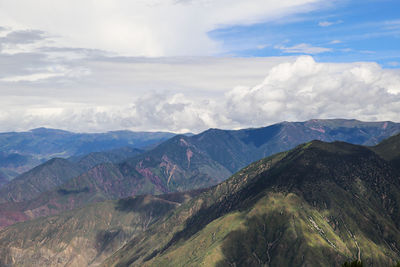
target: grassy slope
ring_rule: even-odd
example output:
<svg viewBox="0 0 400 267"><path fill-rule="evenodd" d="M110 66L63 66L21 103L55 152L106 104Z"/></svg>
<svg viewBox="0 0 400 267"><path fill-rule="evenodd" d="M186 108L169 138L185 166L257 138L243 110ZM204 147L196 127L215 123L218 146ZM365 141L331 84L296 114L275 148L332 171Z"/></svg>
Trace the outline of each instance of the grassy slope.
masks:
<svg viewBox="0 0 400 267"><path fill-rule="evenodd" d="M389 165L367 149L342 143L328 144L320 142L313 142L296 149L274 164L270 159L263 160L246 168L225 182L204 193L178 209L172 216L154 225L144 234L138 236L104 263L104 266L146 265L153 266L233 266L261 266L266 263L275 266L337 266L345 260L360 257L367 265L386 266L393 263L400 258L399 250L400 238L398 211L400 200L399 174L392 170Z"/></svg>
<svg viewBox="0 0 400 267"><path fill-rule="evenodd" d="M0 266L66 266L96 266L114 251L121 247L126 241L146 229L163 215L190 198L199 192L190 192L192 193L155 196L142 196L114 201L109 201L88 205L83 208L69 211L59 215L16 224L0 231Z"/></svg>
<svg viewBox="0 0 400 267"><path fill-rule="evenodd" d="M383 158L391 162L392 162L393 166L400 169L400 134L391 137L383 141L379 144L370 148L378 154Z"/></svg>

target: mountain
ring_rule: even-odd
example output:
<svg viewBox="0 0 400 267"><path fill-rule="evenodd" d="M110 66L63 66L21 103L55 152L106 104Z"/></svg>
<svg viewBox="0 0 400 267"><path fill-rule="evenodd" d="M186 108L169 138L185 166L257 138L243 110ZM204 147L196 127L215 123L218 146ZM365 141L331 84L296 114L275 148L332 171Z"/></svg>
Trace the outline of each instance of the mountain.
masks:
<svg viewBox="0 0 400 267"><path fill-rule="evenodd" d="M0 232L0 266L96 266L127 242L132 237L145 230L168 212L200 193L200 192L177 193L167 195L153 196L149 195L92 204L79 209L66 212L56 216L47 217L23 223L16 224Z"/></svg>
<svg viewBox="0 0 400 267"><path fill-rule="evenodd" d="M52 189L62 184L83 172L83 170L77 165L65 159L58 158L54 158L39 166L19 176L1 188L0 189L0 203L11 201L14 202L20 202L25 200L29 200L37 196L41 193Z"/></svg>
<svg viewBox="0 0 400 267"><path fill-rule="evenodd" d="M8 183L8 177L4 172L0 170L0 189L4 184Z"/></svg>
<svg viewBox="0 0 400 267"><path fill-rule="evenodd" d="M68 180L63 184L51 190L44 192L29 200L13 203L9 202L0 204L0 227L4 227L16 222L59 213L63 211L83 206L88 203L103 201L109 199L115 199L144 194L158 194L177 191L184 191L201 188L216 184L229 177L230 173L221 165L211 160L200 151L185 142L185 136L168 140L154 149L143 153L124 162L116 164L108 163L100 164L94 167L87 172Z"/></svg>
<svg viewBox="0 0 400 267"><path fill-rule="evenodd" d="M381 142L381 143L374 147L372 147L372 150L376 152L378 154L383 158L392 163L394 167L400 169L400 134L391 137Z"/></svg>
<svg viewBox="0 0 400 267"><path fill-rule="evenodd" d="M238 130L225 130L211 129L197 135L189 136L178 135L164 142L152 149L118 164L106 163L97 165L88 171L67 181L58 187L44 193L25 203L0 205L0 219L3 227L17 221L25 220L57 213L70 209L80 207L88 203L120 198L143 194L159 194L180 191L184 191L212 186L224 180L234 173L252 162L275 153L292 148L301 143L316 139L330 141L341 139L366 144L370 144L400 130L400 124L388 122L362 122L354 120L313 120L305 122L297 122L293 123L285 122L262 128Z"/></svg>
<svg viewBox="0 0 400 267"><path fill-rule="evenodd" d="M104 262L103 266L340 266L345 260L360 259L368 266L390 266L400 259L400 173L387 162L368 148L341 142L327 143L319 141L312 141L287 152L278 154L249 165L226 181L204 192L176 209L170 214L161 219L144 232L134 237L124 246Z"/></svg>
<svg viewBox="0 0 400 267"><path fill-rule="evenodd" d="M326 141L333 141L337 140L346 141L367 145L376 143L384 138L400 131L400 124L385 122L370 123L351 120L313 120L300 123L281 123L266 127L254 129L247 129L235 131L211 129L197 135L189 136L176 136L164 142L153 149L119 164L99 166L65 185L67 190L79 190L85 187L98 189L102 192L110 192L115 197L124 197L118 186L128 194L147 193L163 193L175 191L183 191L213 185L225 179L238 170L255 161L275 153L291 149L297 145L315 139ZM115 186L115 180L120 181ZM125 182L129 183L131 187L129 192L129 186ZM97 180L101 176L101 183ZM109 187L113 183L113 190Z"/></svg>
<svg viewBox="0 0 400 267"><path fill-rule="evenodd" d="M81 191L87 188L91 195L102 195L104 199L125 197L136 194L154 194L188 190L215 185L250 163L275 153L291 149L297 145L315 139L327 141L333 141L338 139L363 144L375 143L383 138L400 131L400 124L386 122L374 123L368 123L351 120L314 120L301 123L281 123L266 127L254 129L247 129L235 131L211 129L197 135L189 136L176 136L168 140L151 150L145 152L120 164L103 164L70 181L62 187L63 190L72 191Z"/></svg>
<svg viewBox="0 0 400 267"><path fill-rule="evenodd" d="M76 133L60 130L43 128L39 128L24 132L14 132L0 133L0 170L9 171L9 178L13 178L19 174L27 171L51 158L60 157L65 158L84 155L93 152L99 152L128 146L138 148L143 148L157 144L174 136L176 134L165 132L144 132L116 131L104 133Z"/></svg>
<svg viewBox="0 0 400 267"><path fill-rule="evenodd" d="M343 261L360 258L368 266L389 266L400 259L400 212L400 172L370 148L341 142L327 143L319 141L312 141L289 151L276 154L249 165L225 181L211 188L189 193L177 193L153 196L140 196L132 198L102 202L88 205L80 209L65 212L58 215L15 224L0 231L0 265L37 266L76 266L97 265L106 258L103 266L303 266L340 266ZM88 192L76 192L66 191L58 193L69 196L77 194L68 201L81 201L80 197ZM56 203L49 199L42 198L43 206L33 212L42 212ZM23 202L10 205L27 205Z"/></svg>
<svg viewBox="0 0 400 267"><path fill-rule="evenodd" d="M114 149L109 151L97 152L93 152L83 156L68 159L54 158L38 166L27 172L20 175L1 188L0 189L0 203L29 201L37 197L42 193L55 189L74 177L78 176L88 170L99 164L106 163L116 163L144 152L142 150L126 147L118 149Z"/></svg>
<svg viewBox="0 0 400 267"><path fill-rule="evenodd" d="M144 152L144 150L135 148L127 147L123 147L115 149L99 152L94 152L84 155L67 158L71 161L78 164L81 167L87 170L92 168L97 165L104 163L118 163L135 156Z"/></svg>
<svg viewBox="0 0 400 267"><path fill-rule="evenodd" d="M9 152L4 152L0 150L0 171L3 175L7 181L11 180L19 174L27 171L31 169L31 168L40 164L44 161L34 157L30 155L22 155L17 153Z"/></svg>

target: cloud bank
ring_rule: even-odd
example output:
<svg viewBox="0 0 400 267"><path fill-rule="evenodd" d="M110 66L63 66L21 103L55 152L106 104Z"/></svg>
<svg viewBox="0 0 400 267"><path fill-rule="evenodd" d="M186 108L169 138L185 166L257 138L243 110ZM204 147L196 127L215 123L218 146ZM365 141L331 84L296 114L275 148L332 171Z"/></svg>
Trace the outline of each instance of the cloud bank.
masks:
<svg viewBox="0 0 400 267"><path fill-rule="evenodd" d="M177 56L212 55L220 52L220 44L208 36L208 32L218 28L234 25L247 25L255 23L269 21L291 15L311 11L322 7L324 1L316 0L283 0L279 1L269 0L192 0L118 0L84 1L73 0L65 1L42 0L38 2L27 0L14 0L12 1L2 1L0 12L0 25L12 27L19 30L38 29L56 37L53 46L83 47L109 51L124 55L135 56ZM19 40L23 38L35 38L35 32L25 32L23 36L15 36Z"/></svg>
<svg viewBox="0 0 400 267"><path fill-rule="evenodd" d="M78 102L78 96L72 97L73 93L66 93L65 98L59 97L52 98L35 95L24 96L25 101L36 105L20 103L7 109L0 109L0 125L12 129L31 128L39 126L53 127L77 131L103 131L120 129L143 130L165 130L179 132L199 132L210 127L229 128L258 127L285 120L298 121L314 118L352 118L369 121L384 120L399 121L400 107L400 71L393 69L382 69L378 64L365 62L351 63L318 63L310 56L301 56L297 58L269 59L262 59L265 72L263 81L259 72L262 65L254 59L248 59L245 68L232 68L232 60L245 63L246 59L220 59L218 64L207 63L207 59L190 63L186 60L185 66L180 65L171 58L168 67L175 66L166 73L160 62L143 62L140 66L150 65L147 73L143 68L139 76L143 76L143 81L148 81L148 75L153 77L153 86L159 78L160 84L181 90L163 90L156 86L157 90L152 90L134 95L127 99L125 90L119 97L118 88L113 95L105 95L90 102L88 96L83 97L84 101ZM230 67L230 71L237 74L243 71L242 81L246 81L247 85L224 88L230 76L223 71L224 67ZM216 91L209 87L213 84L200 79L213 79L211 74L193 75L202 69L213 66L214 81L221 86ZM114 66L123 65L128 68L135 68L131 63L102 62ZM260 81L255 83L250 70L258 71L256 76ZM201 84L194 92L189 89L197 83ZM93 73L85 77L90 83ZM164 73L154 74L154 69ZM190 75L197 77L190 82ZM85 90L81 90L81 95L85 95ZM251 63L257 67L251 68ZM247 84L253 80L253 85ZM168 77L172 77L168 83Z"/></svg>

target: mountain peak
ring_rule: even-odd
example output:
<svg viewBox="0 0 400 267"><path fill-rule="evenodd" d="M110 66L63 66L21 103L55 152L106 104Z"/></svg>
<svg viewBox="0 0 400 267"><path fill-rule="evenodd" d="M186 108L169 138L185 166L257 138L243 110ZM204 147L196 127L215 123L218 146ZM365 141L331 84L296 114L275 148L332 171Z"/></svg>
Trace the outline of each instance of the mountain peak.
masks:
<svg viewBox="0 0 400 267"><path fill-rule="evenodd" d="M71 133L68 131L57 129L42 127L38 127L40 128L35 128L28 131L31 132L35 134L51 134L49 133L58 134L64 134Z"/></svg>

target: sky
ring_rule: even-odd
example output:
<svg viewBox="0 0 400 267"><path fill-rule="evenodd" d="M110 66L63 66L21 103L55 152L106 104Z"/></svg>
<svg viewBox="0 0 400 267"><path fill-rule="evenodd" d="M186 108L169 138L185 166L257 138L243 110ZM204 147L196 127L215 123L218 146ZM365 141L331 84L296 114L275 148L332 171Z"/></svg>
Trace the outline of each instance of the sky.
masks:
<svg viewBox="0 0 400 267"><path fill-rule="evenodd" d="M211 128L234 129L265 126L282 121L302 121L310 119L344 118L371 121L400 121L400 2L396 0L279 0L101 0L91 1L63 0L59 1L47 0L0 0L0 131L23 131L39 127L57 128L77 132L103 132L112 130L198 132Z"/></svg>

